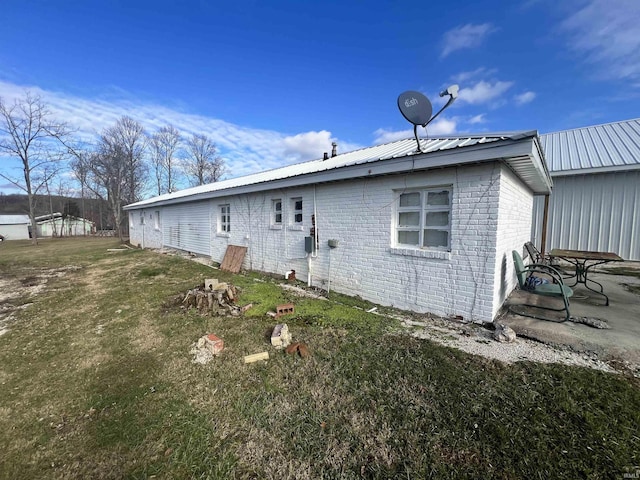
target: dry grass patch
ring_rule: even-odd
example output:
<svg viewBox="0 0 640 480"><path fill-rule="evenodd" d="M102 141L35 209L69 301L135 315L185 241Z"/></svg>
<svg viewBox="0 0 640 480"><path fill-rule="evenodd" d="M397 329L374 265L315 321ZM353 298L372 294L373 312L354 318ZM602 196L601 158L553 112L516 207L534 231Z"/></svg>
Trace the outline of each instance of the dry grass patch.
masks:
<svg viewBox="0 0 640 480"><path fill-rule="evenodd" d="M9 333L0 337L0 478L348 478L537 478L614 478L627 465L640 464L637 426L640 422L640 390L636 380L578 368L521 363L510 366L465 354L399 333L398 321L365 312L371 304L335 294L330 301L305 297L279 287L272 279L254 274L232 276L184 259L135 250L108 254L113 241L71 239L30 247L0 245L0 273L13 272L22 278L73 264L82 268L51 279L28 307L18 311ZM241 318L201 316L170 301L212 275L241 288L240 304L253 303L254 307ZM288 301L296 303L296 314L285 318L295 340L308 343L312 356L304 359L271 349L267 335L276 323L265 313ZM202 334L212 332L225 339L225 352L206 366L193 364L189 348ZM244 365L243 355L269 350L269 362Z"/></svg>

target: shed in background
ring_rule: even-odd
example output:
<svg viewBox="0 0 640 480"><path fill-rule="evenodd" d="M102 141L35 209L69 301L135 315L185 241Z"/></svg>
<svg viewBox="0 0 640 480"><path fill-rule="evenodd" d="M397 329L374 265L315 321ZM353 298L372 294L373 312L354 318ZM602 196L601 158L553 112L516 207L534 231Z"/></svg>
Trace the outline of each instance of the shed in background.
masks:
<svg viewBox="0 0 640 480"><path fill-rule="evenodd" d="M59 212L54 212L53 214L49 214L36 217L38 237L78 236L89 235L95 232L95 224L91 221L83 218L68 215L66 216Z"/></svg>
<svg viewBox="0 0 640 480"><path fill-rule="evenodd" d="M30 237L29 233L30 223L29 215L0 215L0 234L7 240L12 240L29 239Z"/></svg>

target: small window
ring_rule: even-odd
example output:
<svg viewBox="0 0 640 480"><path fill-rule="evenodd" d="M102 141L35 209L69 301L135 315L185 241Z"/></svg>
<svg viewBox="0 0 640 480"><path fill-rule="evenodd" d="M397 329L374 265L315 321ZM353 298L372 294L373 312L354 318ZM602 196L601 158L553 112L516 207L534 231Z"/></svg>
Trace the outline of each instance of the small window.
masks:
<svg viewBox="0 0 640 480"><path fill-rule="evenodd" d="M440 188L412 192L400 193L396 221L396 245L405 247L422 248L449 250L451 242L450 236L451 232L451 188Z"/></svg>
<svg viewBox="0 0 640 480"><path fill-rule="evenodd" d="M159 230L160 228L160 211L156 210L154 213L155 225L154 225L156 230Z"/></svg>
<svg viewBox="0 0 640 480"><path fill-rule="evenodd" d="M292 224L301 225L303 222L303 202L302 198L292 198L291 201L292 209L291 207L292 213Z"/></svg>
<svg viewBox="0 0 640 480"><path fill-rule="evenodd" d="M275 225L282 225L282 203L281 199L273 199L272 202L272 224Z"/></svg>
<svg viewBox="0 0 640 480"><path fill-rule="evenodd" d="M230 233L230 204L224 204L219 206L220 207L219 228L219 232L224 233Z"/></svg>
<svg viewBox="0 0 640 480"><path fill-rule="evenodd" d="M145 223L144 212L140 212L140 225L144 225Z"/></svg>

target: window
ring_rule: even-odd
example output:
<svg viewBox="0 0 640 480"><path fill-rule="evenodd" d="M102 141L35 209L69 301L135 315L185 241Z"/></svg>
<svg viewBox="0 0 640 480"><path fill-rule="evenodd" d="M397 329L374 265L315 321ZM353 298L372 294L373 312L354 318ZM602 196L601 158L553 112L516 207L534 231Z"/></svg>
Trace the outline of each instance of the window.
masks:
<svg viewBox="0 0 640 480"><path fill-rule="evenodd" d="M282 225L282 203L281 199L273 199L272 202L272 224L275 225Z"/></svg>
<svg viewBox="0 0 640 480"><path fill-rule="evenodd" d="M218 231L222 233L230 233L230 204L224 204L219 206L220 208L219 227Z"/></svg>
<svg viewBox="0 0 640 480"><path fill-rule="evenodd" d="M426 248L446 250L450 249L451 217L451 188L438 188L419 191L407 192L400 194L396 221L396 245L401 246L408 246L416 248Z"/></svg>
<svg viewBox="0 0 640 480"><path fill-rule="evenodd" d="M301 225L303 222L303 202L302 198L299 197L291 199L292 222L291 223L295 225Z"/></svg>
<svg viewBox="0 0 640 480"><path fill-rule="evenodd" d="M159 230L160 228L160 211L156 210L154 213L155 225L154 225L156 230Z"/></svg>
<svg viewBox="0 0 640 480"><path fill-rule="evenodd" d="M145 223L144 213L142 210L140 213L140 225L144 225Z"/></svg>

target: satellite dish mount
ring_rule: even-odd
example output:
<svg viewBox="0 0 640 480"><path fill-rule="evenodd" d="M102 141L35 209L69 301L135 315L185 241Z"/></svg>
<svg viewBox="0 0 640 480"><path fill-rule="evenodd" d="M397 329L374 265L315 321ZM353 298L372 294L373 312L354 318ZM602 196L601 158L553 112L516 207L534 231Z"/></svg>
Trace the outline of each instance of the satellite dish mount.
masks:
<svg viewBox="0 0 640 480"><path fill-rule="evenodd" d="M417 151L421 153L425 153L421 147L417 131L418 126L426 127L430 123L455 101L458 95L459 85L452 85L440 93L440 98L449 95L447 103L432 117L432 105L428 98L421 93L416 91L407 91L399 95L397 102L400 110L405 119L414 125L414 134L417 144Z"/></svg>

